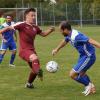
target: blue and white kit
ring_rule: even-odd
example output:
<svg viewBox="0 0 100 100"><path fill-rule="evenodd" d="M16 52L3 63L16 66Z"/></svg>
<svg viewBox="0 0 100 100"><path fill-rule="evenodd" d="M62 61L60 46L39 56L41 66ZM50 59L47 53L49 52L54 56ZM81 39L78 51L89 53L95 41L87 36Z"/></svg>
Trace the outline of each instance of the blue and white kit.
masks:
<svg viewBox="0 0 100 100"><path fill-rule="evenodd" d="M96 59L95 53L95 49L93 45L88 42L89 40L89 38L85 35L83 33L79 32L76 30L72 29L72 33L71 31L70 35L65 36L65 40L66 42L70 42L71 43L73 47L75 47L77 51L78 51L80 55L77 63L74 67L73 70L78 73L82 72L82 71L86 72L94 63Z"/></svg>
<svg viewBox="0 0 100 100"><path fill-rule="evenodd" d="M9 47L9 50L16 50L16 43L15 43L13 35L14 35L15 31L16 30L9 30L3 33L2 34L3 38L7 41L5 43L2 39L0 50L7 50ZM3 24L2 25L1 29L14 24L14 22L6 22Z"/></svg>

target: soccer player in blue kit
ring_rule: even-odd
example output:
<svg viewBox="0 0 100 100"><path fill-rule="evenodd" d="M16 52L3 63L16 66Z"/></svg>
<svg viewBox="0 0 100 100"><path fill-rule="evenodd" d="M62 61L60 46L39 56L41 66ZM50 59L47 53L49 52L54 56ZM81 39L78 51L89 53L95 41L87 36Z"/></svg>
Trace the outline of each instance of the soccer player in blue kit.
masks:
<svg viewBox="0 0 100 100"><path fill-rule="evenodd" d="M72 69L70 72L70 77L74 80L84 85L85 87L85 91L81 92L86 96L90 94L92 94L96 92L95 86L94 85L87 74L86 75L86 71L95 63L96 58L95 51L95 47L100 48L100 43L99 43L96 41L92 39L87 37L87 36L80 32L76 30L71 28L71 26L67 21L63 21L60 25L60 29L62 34L64 35L65 39L61 41L61 42L52 52L53 56L54 55L69 42L70 42L72 46L76 48L80 55L77 63Z"/></svg>
<svg viewBox="0 0 100 100"><path fill-rule="evenodd" d="M5 32L4 32L1 37L2 39L2 41L0 49L0 63L1 63L8 48L9 48L9 51L10 49L12 53L11 58L9 64L9 66L14 67L15 67L14 63L13 65L16 54L16 45L13 35L15 35L17 41L17 37L15 31L16 30L10 30ZM2 25L1 29L12 25L15 23L12 21L12 16L8 15L6 18L6 22L3 24Z"/></svg>

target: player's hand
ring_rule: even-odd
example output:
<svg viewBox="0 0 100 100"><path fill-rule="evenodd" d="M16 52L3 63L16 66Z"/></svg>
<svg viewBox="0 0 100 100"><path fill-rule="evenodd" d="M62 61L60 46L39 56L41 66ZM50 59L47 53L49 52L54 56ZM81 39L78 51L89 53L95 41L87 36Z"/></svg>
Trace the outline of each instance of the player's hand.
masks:
<svg viewBox="0 0 100 100"><path fill-rule="evenodd" d="M3 42L6 43L8 41L5 39L3 39Z"/></svg>
<svg viewBox="0 0 100 100"><path fill-rule="evenodd" d="M9 31L10 30L13 30L13 27L12 26L8 26Z"/></svg>
<svg viewBox="0 0 100 100"><path fill-rule="evenodd" d="M57 54L58 50L57 49L53 49L55 50L52 50L52 55L55 56L53 55Z"/></svg>
<svg viewBox="0 0 100 100"><path fill-rule="evenodd" d="M51 32L55 31L55 27L53 26L51 26L50 29Z"/></svg>

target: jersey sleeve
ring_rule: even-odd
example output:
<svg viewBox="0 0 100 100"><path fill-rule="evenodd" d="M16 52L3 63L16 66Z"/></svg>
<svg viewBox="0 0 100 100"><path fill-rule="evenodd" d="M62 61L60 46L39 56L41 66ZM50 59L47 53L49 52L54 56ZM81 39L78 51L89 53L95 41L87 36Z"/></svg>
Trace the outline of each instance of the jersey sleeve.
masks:
<svg viewBox="0 0 100 100"><path fill-rule="evenodd" d="M37 34L40 34L42 32L41 28L37 26Z"/></svg>
<svg viewBox="0 0 100 100"><path fill-rule="evenodd" d="M22 27L22 23L24 22L19 22L10 26L14 27L13 28L13 29L18 30L20 30Z"/></svg>
<svg viewBox="0 0 100 100"><path fill-rule="evenodd" d="M83 43L88 42L89 38L85 35L84 34L80 34L74 39L78 42L85 42Z"/></svg>

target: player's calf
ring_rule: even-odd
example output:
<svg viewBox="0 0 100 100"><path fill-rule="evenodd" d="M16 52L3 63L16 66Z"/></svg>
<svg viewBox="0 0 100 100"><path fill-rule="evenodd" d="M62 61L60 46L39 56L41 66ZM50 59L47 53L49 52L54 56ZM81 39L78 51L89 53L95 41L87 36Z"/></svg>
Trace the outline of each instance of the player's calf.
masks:
<svg viewBox="0 0 100 100"><path fill-rule="evenodd" d="M16 55L16 50L13 50L12 53L9 65L12 67L15 67L14 63L13 65Z"/></svg>
<svg viewBox="0 0 100 100"><path fill-rule="evenodd" d="M1 63L3 59L6 52L7 51L1 51L0 56L0 63Z"/></svg>
<svg viewBox="0 0 100 100"><path fill-rule="evenodd" d="M41 81L43 81L43 70L41 68L38 73L39 74L37 74Z"/></svg>
<svg viewBox="0 0 100 100"><path fill-rule="evenodd" d="M32 56L31 54L29 58L32 63L32 71L36 74L37 74L41 81L43 80L43 72L41 68L40 70L40 64L38 58L36 54L32 54Z"/></svg>
<svg viewBox="0 0 100 100"><path fill-rule="evenodd" d="M37 74L41 81L43 80L43 72L41 68L40 70L40 66L39 61L38 59L34 59L36 60L32 61L32 69L35 74Z"/></svg>

